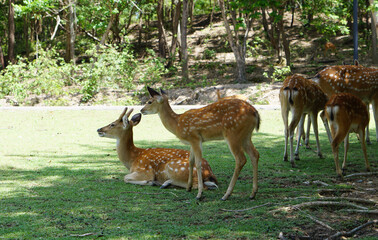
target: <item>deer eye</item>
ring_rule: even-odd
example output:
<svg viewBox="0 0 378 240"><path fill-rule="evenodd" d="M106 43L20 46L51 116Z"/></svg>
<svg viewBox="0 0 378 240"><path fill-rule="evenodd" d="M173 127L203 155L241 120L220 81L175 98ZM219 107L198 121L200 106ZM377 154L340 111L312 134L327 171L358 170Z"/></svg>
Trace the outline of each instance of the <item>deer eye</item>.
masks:
<svg viewBox="0 0 378 240"><path fill-rule="evenodd" d="M112 127L115 127L115 125L116 124L112 123L111 122L110 127L114 128Z"/></svg>
<svg viewBox="0 0 378 240"><path fill-rule="evenodd" d="M150 100L146 103L148 104L152 104L152 101Z"/></svg>

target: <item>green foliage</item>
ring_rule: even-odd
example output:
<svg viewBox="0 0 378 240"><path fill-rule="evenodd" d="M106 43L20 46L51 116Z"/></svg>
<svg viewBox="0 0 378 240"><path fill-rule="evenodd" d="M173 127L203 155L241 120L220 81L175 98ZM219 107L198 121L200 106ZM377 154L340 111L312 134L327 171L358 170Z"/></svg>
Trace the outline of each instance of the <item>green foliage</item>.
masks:
<svg viewBox="0 0 378 240"><path fill-rule="evenodd" d="M156 54L153 50L149 49L147 51L148 56L143 60L143 72L141 69L140 74L139 82L143 83L148 84L153 84L158 83L162 81L162 75L168 72L169 71L165 68L163 59L160 58L156 56Z"/></svg>
<svg viewBox="0 0 378 240"><path fill-rule="evenodd" d="M38 95L43 94L54 96L59 96L64 94L63 88L68 77L67 70L68 65L64 63L63 59L60 58L54 50L49 51L45 51L42 49L39 54L39 58L29 62L25 59L19 59L18 64L10 65L4 70L3 75L0 75L0 96L11 94L15 96L16 100L22 102L27 97L32 94Z"/></svg>
<svg viewBox="0 0 378 240"><path fill-rule="evenodd" d="M216 57L216 52L215 50L206 48L203 53L203 59L215 59Z"/></svg>
<svg viewBox="0 0 378 240"><path fill-rule="evenodd" d="M287 75L291 74L291 70L290 66L283 66L285 67L277 66L273 66L273 73L270 75L266 72L263 73L263 76L271 79L271 82L283 81Z"/></svg>
<svg viewBox="0 0 378 240"><path fill-rule="evenodd" d="M156 57L153 51L149 51L150 57L144 59L142 63L136 60L130 49L126 47L122 51L118 51L115 47L102 47L98 49L94 45L90 50L86 51L86 55L89 56L89 63L84 63L76 65L72 63L65 63L63 59L58 56L57 52L53 49L49 51L41 50L37 59L30 62L25 59L19 59L18 63L13 65L9 65L0 76L0 97L7 95L13 95L19 103L26 103L28 97L33 94L38 95L44 94L54 98L58 98L71 93L78 93L82 95L82 101L86 102L93 98L101 88L107 88L133 90L134 86L134 81L137 80L144 83L152 83L161 82L161 77L166 71L163 63L160 59ZM56 101L57 104L63 101ZM71 87L68 91L66 87Z"/></svg>

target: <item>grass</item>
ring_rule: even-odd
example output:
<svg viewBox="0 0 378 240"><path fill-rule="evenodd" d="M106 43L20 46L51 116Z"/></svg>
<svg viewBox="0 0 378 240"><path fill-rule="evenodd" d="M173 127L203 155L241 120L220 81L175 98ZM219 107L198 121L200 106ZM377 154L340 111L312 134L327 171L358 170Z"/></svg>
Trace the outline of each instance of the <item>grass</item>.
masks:
<svg viewBox="0 0 378 240"><path fill-rule="evenodd" d="M330 146L326 138L324 128L320 127L322 151L327 158L319 159L316 155L313 135L311 141L313 150L300 149L301 160L297 162L297 168L291 169L289 162L282 162L283 148L283 124L278 110L259 110L263 120L260 131L253 136L253 142L260 153L259 172L259 190L256 200L250 201L248 197L252 189L252 168L250 162L246 164L237 183L233 194L228 201L220 201L226 190L234 168L234 161L224 141L204 143L204 156L210 163L220 183L219 190L204 192L205 198L202 202L194 200L196 193L174 188L162 190L157 187L129 185L123 183L123 176L129 171L118 161L115 150L115 140L97 137L96 129L109 123L117 118L122 110L0 110L0 238L13 239L74 239L87 234L89 239L100 237L111 239L275 239L280 232L296 234L300 234L318 225L303 214L296 212L270 212L280 206L295 204L304 200L292 199L300 196L317 198L318 188L351 188L350 184L336 180L336 175ZM141 147L153 147L157 146L189 149L163 127L157 115L143 116L141 123L134 129L135 143ZM353 135L348 159L348 173L363 172L365 168L359 144ZM348 230L365 222L367 218L363 218L334 221L330 223L336 230ZM367 148L372 170L377 169L377 141ZM267 206L248 211L238 212L228 212L221 209L243 209L264 204L273 203ZM318 180L328 183L330 187L321 187L304 182ZM322 217L324 209L314 209L312 214ZM345 214L334 208L336 214ZM371 133L375 132L371 123Z"/></svg>

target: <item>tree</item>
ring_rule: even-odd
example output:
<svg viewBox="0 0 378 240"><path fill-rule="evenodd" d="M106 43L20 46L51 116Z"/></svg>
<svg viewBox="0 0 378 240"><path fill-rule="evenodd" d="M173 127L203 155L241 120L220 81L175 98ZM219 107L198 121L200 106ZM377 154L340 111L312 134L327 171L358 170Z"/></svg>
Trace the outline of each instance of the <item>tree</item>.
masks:
<svg viewBox="0 0 378 240"><path fill-rule="evenodd" d="M14 63L16 62L15 57L15 15L14 8L15 0L9 0L8 19L8 58L9 62Z"/></svg>
<svg viewBox="0 0 378 240"><path fill-rule="evenodd" d="M246 48L249 32L250 32L253 19L258 16L257 10L258 10L261 3L260 1L255 1L243 0L230 2L228 6L228 10L230 13L231 20L233 27L233 32L232 32L229 24L228 15L226 12L226 8L224 0L218 0L222 15L224 24L226 30L229 43L234 54L236 60L237 70L237 82L246 82L246 64L245 60L246 56ZM240 29L244 29L244 33L241 37L241 33Z"/></svg>
<svg viewBox="0 0 378 240"><path fill-rule="evenodd" d="M188 82L189 78L188 65L188 60L187 41L187 32L188 12L188 0L183 0L183 6L181 24L181 52L182 60L181 58L182 64L182 79L184 82Z"/></svg>
<svg viewBox="0 0 378 240"><path fill-rule="evenodd" d="M165 31L164 24L164 0L158 0L157 10L158 24L158 31L159 47L159 51L160 57L165 58L166 58L167 48L167 44Z"/></svg>
<svg viewBox="0 0 378 240"><path fill-rule="evenodd" d="M371 12L371 22L372 40L372 55L373 63L378 64L378 51L377 47L378 37L378 6L375 6L374 4L374 0L368 0L370 1L370 5L372 9ZM378 5L377 3L376 5Z"/></svg>
<svg viewBox="0 0 378 240"><path fill-rule="evenodd" d="M65 61L68 62L72 61L74 62L75 43L76 35L75 31L76 13L75 7L76 3L75 0L68 0L68 14L66 26L66 31L67 35L66 42L66 50Z"/></svg>

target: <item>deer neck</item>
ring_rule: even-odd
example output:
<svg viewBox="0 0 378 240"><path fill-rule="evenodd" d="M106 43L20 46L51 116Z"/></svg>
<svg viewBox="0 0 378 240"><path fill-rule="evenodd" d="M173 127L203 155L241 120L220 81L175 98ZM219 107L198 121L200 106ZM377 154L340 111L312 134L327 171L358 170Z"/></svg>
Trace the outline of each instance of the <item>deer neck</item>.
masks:
<svg viewBox="0 0 378 240"><path fill-rule="evenodd" d="M178 120L179 114L176 114L172 109L168 102L169 101L164 101L160 109L160 111L158 111L158 114L163 124L167 130L176 135L177 131L178 124Z"/></svg>
<svg viewBox="0 0 378 240"><path fill-rule="evenodd" d="M130 131L126 131L122 134L120 138L117 139L117 148L116 148L118 156L121 162L122 162L129 170L131 166L140 149L135 147L133 140L133 134L132 130Z"/></svg>

